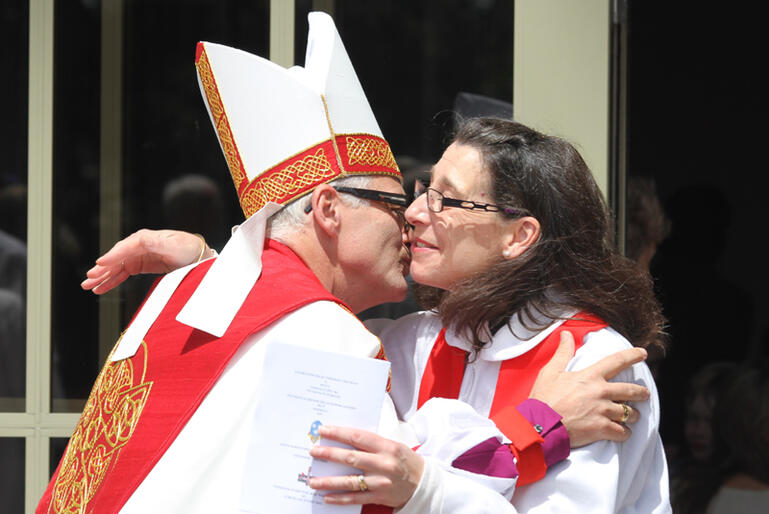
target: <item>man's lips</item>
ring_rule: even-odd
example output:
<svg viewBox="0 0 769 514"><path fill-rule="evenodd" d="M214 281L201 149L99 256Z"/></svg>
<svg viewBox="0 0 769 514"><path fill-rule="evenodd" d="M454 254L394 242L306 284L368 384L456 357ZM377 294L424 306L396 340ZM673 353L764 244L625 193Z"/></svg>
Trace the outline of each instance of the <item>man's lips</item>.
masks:
<svg viewBox="0 0 769 514"><path fill-rule="evenodd" d="M407 243L403 245L403 249L405 250L404 254L399 261L404 262L408 265L412 259L412 255L411 244Z"/></svg>

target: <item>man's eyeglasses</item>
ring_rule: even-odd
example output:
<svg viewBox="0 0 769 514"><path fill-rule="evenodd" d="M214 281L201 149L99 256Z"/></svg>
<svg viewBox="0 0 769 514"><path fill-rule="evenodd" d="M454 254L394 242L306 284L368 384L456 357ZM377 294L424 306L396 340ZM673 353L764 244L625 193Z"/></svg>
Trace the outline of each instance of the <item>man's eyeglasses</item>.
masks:
<svg viewBox="0 0 769 514"><path fill-rule="evenodd" d="M455 207L470 210L481 210L489 212L503 212L508 215L515 216L522 216L529 215L527 210L482 203L469 200L462 200L445 197L440 191L424 185L420 180L415 181L414 200L423 194L426 194L426 200L428 209L433 212L438 213L442 211L445 207Z"/></svg>
<svg viewBox="0 0 769 514"><path fill-rule="evenodd" d="M405 210L408 206L410 202L405 194L392 193L383 191L348 187L342 186L333 187L338 192L349 194L360 198L383 203L395 214L401 227L407 231L414 227L405 219ZM312 207L310 203L305 209L306 214L312 211Z"/></svg>

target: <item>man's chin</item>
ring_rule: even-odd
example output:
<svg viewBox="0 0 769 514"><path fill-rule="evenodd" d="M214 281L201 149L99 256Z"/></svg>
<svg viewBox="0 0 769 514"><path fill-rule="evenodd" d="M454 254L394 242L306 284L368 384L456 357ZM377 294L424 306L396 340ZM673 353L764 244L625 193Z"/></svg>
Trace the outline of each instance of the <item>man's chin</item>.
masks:
<svg viewBox="0 0 769 514"><path fill-rule="evenodd" d="M397 289L393 289L392 294L385 300L380 303L397 303L402 301L406 299L408 292L408 287L404 279L402 287Z"/></svg>

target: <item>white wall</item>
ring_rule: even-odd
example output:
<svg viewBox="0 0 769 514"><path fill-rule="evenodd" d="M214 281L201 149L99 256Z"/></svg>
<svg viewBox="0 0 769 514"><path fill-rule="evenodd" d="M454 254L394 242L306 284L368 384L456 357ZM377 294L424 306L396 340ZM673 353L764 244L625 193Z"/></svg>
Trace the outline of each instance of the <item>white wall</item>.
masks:
<svg viewBox="0 0 769 514"><path fill-rule="evenodd" d="M516 0L515 10L514 91L513 97L514 115L516 120L548 134L560 136L576 146L591 169L605 196L608 184L609 118L609 47L610 11L609 0Z"/></svg>

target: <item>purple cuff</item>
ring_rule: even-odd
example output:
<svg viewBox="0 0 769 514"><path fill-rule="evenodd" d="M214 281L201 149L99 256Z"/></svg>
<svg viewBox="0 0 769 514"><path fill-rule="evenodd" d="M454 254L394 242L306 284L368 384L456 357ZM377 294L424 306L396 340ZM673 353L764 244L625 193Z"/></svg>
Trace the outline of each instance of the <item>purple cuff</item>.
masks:
<svg viewBox="0 0 769 514"><path fill-rule="evenodd" d="M570 442L568 433L561 421L561 416L545 403L535 399L529 398L518 405L516 410L528 420L544 439L543 451L548 468L567 458L570 453Z"/></svg>
<svg viewBox="0 0 769 514"><path fill-rule="evenodd" d="M506 478L513 478L518 476L518 472L512 452L508 446L499 442L495 436L477 445L461 455L453 461L452 466L455 468L482 475Z"/></svg>

